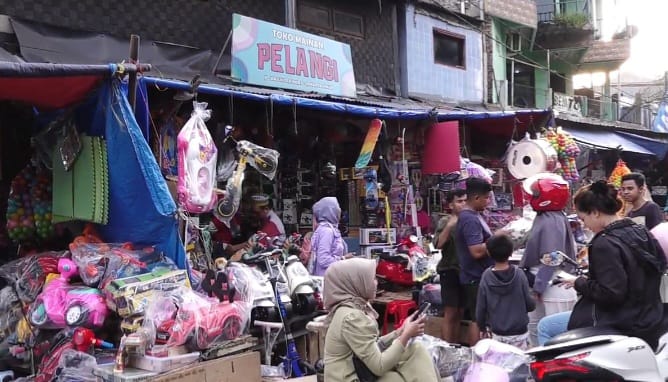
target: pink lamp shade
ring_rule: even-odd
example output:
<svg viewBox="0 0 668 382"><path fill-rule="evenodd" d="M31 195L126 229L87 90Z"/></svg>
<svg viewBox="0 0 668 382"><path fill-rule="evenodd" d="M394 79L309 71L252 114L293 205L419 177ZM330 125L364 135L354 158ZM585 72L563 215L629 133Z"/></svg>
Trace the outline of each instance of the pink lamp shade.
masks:
<svg viewBox="0 0 668 382"><path fill-rule="evenodd" d="M459 123L456 121L450 121L433 124L425 134L425 143L422 161L422 170L423 174L446 174L460 170L460 152Z"/></svg>

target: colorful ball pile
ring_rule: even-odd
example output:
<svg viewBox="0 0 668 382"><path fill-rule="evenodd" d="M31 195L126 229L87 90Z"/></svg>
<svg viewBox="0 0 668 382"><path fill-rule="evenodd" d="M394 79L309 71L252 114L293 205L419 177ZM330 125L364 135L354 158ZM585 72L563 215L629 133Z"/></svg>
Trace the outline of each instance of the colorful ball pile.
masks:
<svg viewBox="0 0 668 382"><path fill-rule="evenodd" d="M51 210L52 205L51 196L52 187L50 173L45 169L29 164L12 181L7 210L7 228L10 239L20 243L43 239L50 239L54 233Z"/></svg>
<svg viewBox="0 0 668 382"><path fill-rule="evenodd" d="M577 182L579 179L579 174L577 169L576 160L577 156L580 154L580 150L573 138L567 133L559 129L555 130L549 130L546 136L548 141L557 153L559 162L561 166L556 172L566 180L572 182Z"/></svg>

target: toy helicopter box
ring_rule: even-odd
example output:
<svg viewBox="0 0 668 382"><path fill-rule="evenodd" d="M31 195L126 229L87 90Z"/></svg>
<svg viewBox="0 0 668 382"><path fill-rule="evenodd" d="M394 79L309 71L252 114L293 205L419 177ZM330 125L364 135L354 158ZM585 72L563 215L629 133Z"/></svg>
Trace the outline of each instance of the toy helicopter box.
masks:
<svg viewBox="0 0 668 382"><path fill-rule="evenodd" d="M384 228L360 228L360 245L391 245L396 243L396 228L389 228L390 239L389 244L387 237L388 233L388 229Z"/></svg>
<svg viewBox="0 0 668 382"><path fill-rule="evenodd" d="M190 288L190 282L186 270L158 270L153 272L119 279L112 281L105 289L105 295L109 308L115 311L122 317L128 317L136 314L143 313L150 300L152 299L156 290L166 289L167 286L171 288L181 285Z"/></svg>

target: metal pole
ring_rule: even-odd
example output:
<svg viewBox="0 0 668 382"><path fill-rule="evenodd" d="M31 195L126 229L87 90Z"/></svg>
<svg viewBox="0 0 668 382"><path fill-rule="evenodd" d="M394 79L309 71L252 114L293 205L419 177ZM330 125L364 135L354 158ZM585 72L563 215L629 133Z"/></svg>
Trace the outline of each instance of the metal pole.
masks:
<svg viewBox="0 0 668 382"><path fill-rule="evenodd" d="M515 71L515 59L511 60L511 81L510 86L511 90L511 94L509 102L510 106L514 106L515 84L514 85Z"/></svg>
<svg viewBox="0 0 668 382"><path fill-rule="evenodd" d="M285 0L285 10L286 26L289 28L296 28L296 7L295 0Z"/></svg>
<svg viewBox="0 0 668 382"><path fill-rule="evenodd" d="M551 64L550 53L550 49L547 49L547 55L546 59L547 67L547 88L550 89L551 87Z"/></svg>
<svg viewBox="0 0 668 382"><path fill-rule="evenodd" d="M134 113L136 103L137 81L137 71L129 73L128 94L128 100ZM136 64L138 60L138 54L140 42L140 38L138 35L132 34L130 38L130 59L131 63Z"/></svg>

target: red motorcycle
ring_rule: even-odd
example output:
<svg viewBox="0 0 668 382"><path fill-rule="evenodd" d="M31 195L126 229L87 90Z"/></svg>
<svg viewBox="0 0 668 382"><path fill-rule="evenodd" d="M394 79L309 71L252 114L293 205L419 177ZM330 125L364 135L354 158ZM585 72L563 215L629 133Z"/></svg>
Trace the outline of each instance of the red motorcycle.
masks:
<svg viewBox="0 0 668 382"><path fill-rule="evenodd" d="M383 285L383 289L391 289L395 286L408 287L412 287L427 280L431 275L431 271L429 268L429 257L422 247L418 244L418 236L412 235L405 238L396 246L397 250L393 253L389 252L378 253L379 259L375 274Z"/></svg>

